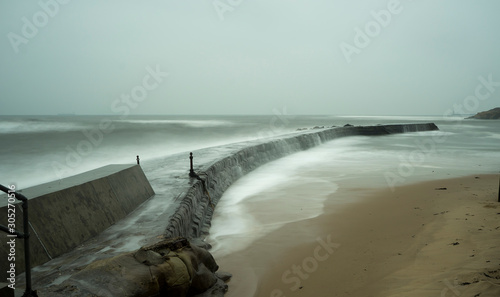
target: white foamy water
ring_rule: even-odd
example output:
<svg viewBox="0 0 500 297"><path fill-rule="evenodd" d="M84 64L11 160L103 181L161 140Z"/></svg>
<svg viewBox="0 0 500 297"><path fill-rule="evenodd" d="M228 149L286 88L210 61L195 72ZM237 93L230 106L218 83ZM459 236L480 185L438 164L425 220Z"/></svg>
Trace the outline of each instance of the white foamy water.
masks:
<svg viewBox="0 0 500 297"><path fill-rule="evenodd" d="M0 121L0 134L8 134L31 133L58 132L62 132L75 131L83 129L85 128L77 123L57 122L33 121L27 121Z"/></svg>
<svg viewBox="0 0 500 297"><path fill-rule="evenodd" d="M118 122L134 124L145 124L149 125L166 124L177 124L197 128L206 128L222 126L228 126L233 123L229 121L217 120L115 120L115 122Z"/></svg>
<svg viewBox="0 0 500 297"><path fill-rule="evenodd" d="M323 206L326 199L338 190L338 183L326 172L325 163L343 159L345 154L356 146L361 147L365 141L363 137L350 137L335 140L326 145L290 155L262 166L238 180L225 192L216 208L208 241L213 247L212 251L218 258L248 247L251 243L288 223L314 218L323 213ZM343 175L338 173L337 179L341 180Z"/></svg>
<svg viewBox="0 0 500 297"><path fill-rule="evenodd" d="M244 193L238 193L239 189L247 189L249 181L244 179L232 187L232 191L224 195L224 200L217 207L218 217L212 222L211 235L208 241L213 244L213 252L219 256L246 248L255 240L275 230L288 223L314 218L322 213L324 200L337 190L337 184L311 178L302 181L317 189L319 194L313 196L303 187L293 178L286 181L277 178L274 186L246 197ZM256 175L265 174L267 170L272 170L272 167L258 171ZM252 184L256 184L255 176L250 174L249 178ZM274 176L269 176L268 180L274 180ZM226 244L226 239L231 242Z"/></svg>
<svg viewBox="0 0 500 297"><path fill-rule="evenodd" d="M265 137L290 131L282 128L278 129L269 125L270 117L260 116L251 117L179 116L132 116L125 118L114 116L0 116L0 135L4 134L9 137L0 147L0 183L9 184L16 184L19 189L63 178L110 164L134 163L138 154L142 162L178 153ZM109 124L106 129L102 128L102 122Z"/></svg>
<svg viewBox="0 0 500 297"><path fill-rule="evenodd" d="M497 139L490 142L491 128L482 126L460 131L460 127L443 125L440 131L419 132L386 136L367 137L363 136L340 138L303 152L297 153L267 164L240 179L229 188L220 200L213 217L211 230L207 240L214 246L213 253L217 259L249 247L255 241L286 224L319 216L323 211L323 206L327 199L331 203L346 204L345 196L337 195L337 189L372 188L380 188L403 185L432 179L447 178L479 173L498 173L500 169L500 144Z"/></svg>

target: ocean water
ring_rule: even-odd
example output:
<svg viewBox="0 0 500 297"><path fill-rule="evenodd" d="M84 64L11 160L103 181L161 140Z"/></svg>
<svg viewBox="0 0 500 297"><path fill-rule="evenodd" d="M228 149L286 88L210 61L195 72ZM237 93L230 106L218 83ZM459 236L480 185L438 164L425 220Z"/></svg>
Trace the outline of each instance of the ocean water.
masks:
<svg viewBox="0 0 500 297"><path fill-rule="evenodd" d="M130 116L125 118L116 116L0 116L0 184L13 184L19 189L55 180L114 163L135 163L137 154L146 173L155 171L155 160L169 155L198 149L284 134L303 128L319 126L367 125L430 122L436 123L441 131L421 132L378 137L350 137L335 140L305 152L298 153L271 163L247 176L233 187L237 187L248 179L253 186L236 191L231 188L223 200L234 207L247 197L254 196L268 188L297 179L307 179L305 172L322 170L325 176L334 177L344 185L359 178L364 178L364 184L371 186L393 186L437 177L456 176L474 173L497 173L500 169L500 121L472 120L424 116L351 117L327 116L294 116L275 110L273 115L263 116ZM311 176L316 184L322 180ZM338 185L328 185L332 189ZM238 195L230 194L238 191Z"/></svg>
<svg viewBox="0 0 500 297"><path fill-rule="evenodd" d="M282 123L290 124L287 119L279 120L277 116L248 117L240 116L130 116L125 118L116 116L0 116L0 135L2 142L0 149L0 183L15 184L19 189L62 178L110 164L117 163L135 163L137 154L144 163L164 156L181 152L230 143L248 140L284 133L292 128Z"/></svg>
<svg viewBox="0 0 500 297"><path fill-rule="evenodd" d="M462 121L458 119L445 119L426 117L346 117L324 116L300 116L286 115L286 110L281 112L276 110L275 114L266 116L130 116L125 118L116 116L0 116L0 136L2 140L0 147L0 183L15 185L20 189L42 183L55 180L113 163L135 163L136 155L140 156L141 161L146 162L171 154L287 133L300 128L319 126L342 126L348 123L355 125L365 125L435 121L445 131L457 134L446 142L447 149L454 149L458 153L462 150L473 149L476 145L478 153L495 152L500 138L497 122L471 121ZM364 150L354 143L352 145L361 155L380 148L389 151L395 149L399 150L411 149L412 143L391 144L383 140L365 144L375 146ZM343 146L350 148L349 143L342 143L339 149Z"/></svg>

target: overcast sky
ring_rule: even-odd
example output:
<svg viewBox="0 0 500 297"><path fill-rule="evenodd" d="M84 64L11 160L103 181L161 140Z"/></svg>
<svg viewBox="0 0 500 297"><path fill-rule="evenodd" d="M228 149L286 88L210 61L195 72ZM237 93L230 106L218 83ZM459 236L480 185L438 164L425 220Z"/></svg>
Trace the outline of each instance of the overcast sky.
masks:
<svg viewBox="0 0 500 297"><path fill-rule="evenodd" d="M378 115L441 115L454 106L470 113L490 109L500 104L500 1L438 0L374 0L370 1L338 0L172 0L129 1L79 0L2 1L0 7L0 114L51 114L66 113L89 114L255 114L272 114L273 109L286 110L291 114ZM471 98L476 91L482 96L482 100Z"/></svg>

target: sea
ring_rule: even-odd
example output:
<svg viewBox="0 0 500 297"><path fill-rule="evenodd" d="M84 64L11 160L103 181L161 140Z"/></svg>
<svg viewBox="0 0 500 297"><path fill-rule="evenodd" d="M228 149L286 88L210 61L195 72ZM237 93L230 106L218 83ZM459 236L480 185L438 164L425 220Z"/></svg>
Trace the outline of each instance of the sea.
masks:
<svg viewBox="0 0 500 297"><path fill-rule="evenodd" d="M111 164L135 164L138 158L147 177L154 180L161 179L160 161L171 155L186 154L191 151L228 145L233 143L284 136L300 129L318 129L351 125L368 125L422 123L433 122L439 127L438 131L416 132L383 136L355 136L336 139L302 152L297 152L262 166L237 180L222 196L214 212L210 233L206 239L213 247L211 251L217 260L248 247L259 238L286 224L320 216L326 201L342 204L353 202L351 197L334 194L346 189L387 187L394 190L399 186L434 179L442 179L479 174L500 174L500 120L472 120L459 117L419 116L365 116L291 115L276 109L272 115L170 116L89 116L69 115L47 116L0 116L0 185L15 185L17 190L60 179ZM266 205L262 210L258 205Z"/></svg>
<svg viewBox="0 0 500 297"><path fill-rule="evenodd" d="M276 110L273 115L245 116L130 116L126 118L115 116L79 116L71 115L49 116L0 116L0 184L13 184L20 189L70 176L110 164L134 164L138 155L146 170L154 166L154 161L169 155L217 146L286 134L298 129L352 125L370 125L433 122L439 127L440 131L410 133L383 137L352 137L335 140L310 151L298 155L287 162L289 171L299 170L305 164L314 164L326 167L330 162L339 168L331 174L354 175L370 172L382 172L389 176L391 171L395 174L394 181L397 185L410 176L420 175L420 168L440 168L453 176L471 173L497 173L500 169L500 121L482 120L466 120L461 117L406 116L308 116L290 115Z"/></svg>

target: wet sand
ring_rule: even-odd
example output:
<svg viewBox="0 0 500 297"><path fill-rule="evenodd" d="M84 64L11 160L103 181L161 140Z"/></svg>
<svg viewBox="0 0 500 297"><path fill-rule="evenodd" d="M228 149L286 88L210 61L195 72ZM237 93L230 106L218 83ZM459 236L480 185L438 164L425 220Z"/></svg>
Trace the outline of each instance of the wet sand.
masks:
<svg viewBox="0 0 500 297"><path fill-rule="evenodd" d="M467 296L500 297L500 205L497 201L498 189L498 175L482 175L444 180L440 180L399 187L392 191L388 189L341 189L333 195L352 202L340 207L338 203L326 203L322 216L303 221L290 223L257 240L244 250L217 259L220 269L234 273L226 296L255 296L259 297L298 296L420 296ZM255 211L265 213L265 201L253 205Z"/></svg>

